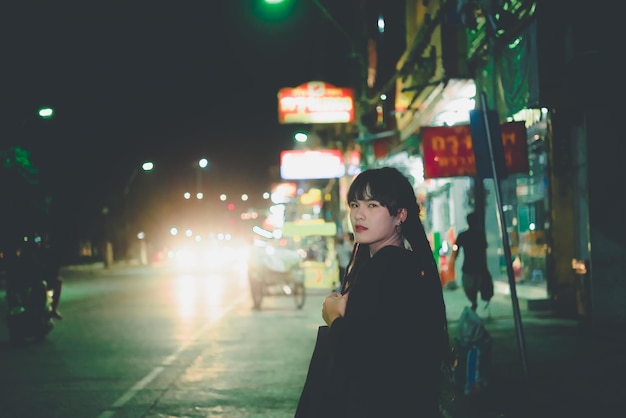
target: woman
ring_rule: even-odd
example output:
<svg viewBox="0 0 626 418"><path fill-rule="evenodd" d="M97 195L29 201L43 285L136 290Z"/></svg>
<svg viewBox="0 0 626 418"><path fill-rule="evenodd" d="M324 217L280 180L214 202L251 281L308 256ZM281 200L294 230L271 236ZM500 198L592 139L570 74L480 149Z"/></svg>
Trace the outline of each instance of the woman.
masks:
<svg viewBox="0 0 626 418"><path fill-rule="evenodd" d="M433 254L419 215L419 208L413 188L408 179L397 169L387 167L367 170L359 174L352 183L347 196L350 209L350 217L357 249L342 285L342 290L327 297L323 303L322 317L330 329L333 364L331 374L331 405L326 405L322 416L353 417L407 417L432 418L440 416L439 399L445 369L449 364L451 353L443 294Z"/></svg>

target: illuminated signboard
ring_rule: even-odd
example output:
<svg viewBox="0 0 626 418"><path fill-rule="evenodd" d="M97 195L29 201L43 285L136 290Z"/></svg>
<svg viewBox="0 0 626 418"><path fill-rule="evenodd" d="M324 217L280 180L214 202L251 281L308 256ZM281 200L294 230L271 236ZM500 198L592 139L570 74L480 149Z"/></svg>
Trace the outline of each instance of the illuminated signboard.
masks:
<svg viewBox="0 0 626 418"><path fill-rule="evenodd" d="M476 176L475 159L470 129L470 125L459 125L455 126L427 127L421 127L425 177L432 178L469 176ZM501 132L506 166L508 174L521 173L528 173L528 157L526 131L524 122L509 122L501 125Z"/></svg>
<svg viewBox="0 0 626 418"><path fill-rule="evenodd" d="M280 173L282 178L287 180L306 179L319 179L338 178L344 176L345 172L345 164L343 156L340 150L291 150L287 151L282 151L280 157Z"/></svg>
<svg viewBox="0 0 626 418"><path fill-rule="evenodd" d="M293 88L284 88L279 90L278 97L278 109L279 123L283 124L298 123L346 123L354 121L354 94L353 89L336 87L328 83L317 81L312 81Z"/></svg>

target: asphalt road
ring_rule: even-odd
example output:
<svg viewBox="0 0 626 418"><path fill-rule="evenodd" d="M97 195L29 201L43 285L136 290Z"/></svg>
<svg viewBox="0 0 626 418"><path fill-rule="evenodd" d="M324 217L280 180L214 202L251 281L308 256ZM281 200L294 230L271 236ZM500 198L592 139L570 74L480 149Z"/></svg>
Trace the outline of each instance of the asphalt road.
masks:
<svg viewBox="0 0 626 418"><path fill-rule="evenodd" d="M308 295L303 309L297 310L290 296L265 298L261 311L253 310L247 280L243 271L207 272L192 274L176 274L165 269L135 267L64 272L64 285L60 310L64 317L42 343L16 345L9 342L6 326L0 327L0 415L4 418L40 417L104 418L113 417L292 417L304 379L320 318L320 309L323 293ZM4 294L0 294L0 309L4 313L6 308Z"/></svg>
<svg viewBox="0 0 626 418"><path fill-rule="evenodd" d="M305 377L317 329L321 322L321 303L327 292L308 289L303 309L296 309L294 298L288 295L264 298L261 310L253 310L245 270L180 274L161 268L116 266L110 269L62 271L65 281L60 309L64 315L43 343L17 346L9 342L6 326L0 325L0 418L44 417L99 418L292 418ZM493 340L492 365L488 390L478 399L456 395L447 407L448 416L456 418L550 417L565 416L604 416L599 408L609 409L623 399L624 387L616 378L623 367L623 330L608 330L606 335L590 333L575 320L555 317L548 312L530 312L522 302L522 313L526 350L520 350L510 297L497 289L488 309L481 302L479 311ZM457 335L458 320L467 301L461 289L444 291L451 339ZM528 361L529 376L525 378L520 355L523 351ZM0 312L6 312L4 293L0 287Z"/></svg>

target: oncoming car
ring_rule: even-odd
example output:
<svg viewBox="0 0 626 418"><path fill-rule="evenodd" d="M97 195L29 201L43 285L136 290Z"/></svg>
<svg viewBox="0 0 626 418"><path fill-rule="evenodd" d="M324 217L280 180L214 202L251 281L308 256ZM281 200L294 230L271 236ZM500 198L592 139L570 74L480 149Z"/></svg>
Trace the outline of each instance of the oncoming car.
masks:
<svg viewBox="0 0 626 418"><path fill-rule="evenodd" d="M207 271L221 271L234 269L243 264L243 260L247 259L247 253L246 249L236 245L236 243L228 241L212 241L206 242L186 242L180 245L174 246L168 251L168 258L170 267L178 271L184 272Z"/></svg>

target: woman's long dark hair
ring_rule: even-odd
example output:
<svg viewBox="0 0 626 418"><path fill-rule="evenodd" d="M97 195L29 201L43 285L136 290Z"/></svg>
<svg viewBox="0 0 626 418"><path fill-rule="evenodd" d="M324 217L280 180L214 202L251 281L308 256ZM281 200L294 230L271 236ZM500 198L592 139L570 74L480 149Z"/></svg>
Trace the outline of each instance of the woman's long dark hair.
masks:
<svg viewBox="0 0 626 418"><path fill-rule="evenodd" d="M435 258L422 223L419 216L420 210L413 187L407 177L394 167L382 167L384 168L369 169L362 172L354 179L348 191L347 198L348 203L357 200L375 200L388 210L391 216L396 216L403 207L407 212L406 220L401 224L401 233L418 260L427 277L435 277L439 282L439 274ZM355 279L364 261L370 258L369 245L356 243L354 248L352 257L347 269L346 275L342 280L342 293L346 292L351 280ZM442 330L442 362L449 367L451 359L451 348L448 333L444 300L441 292L441 311L432 314L437 316L441 322Z"/></svg>

